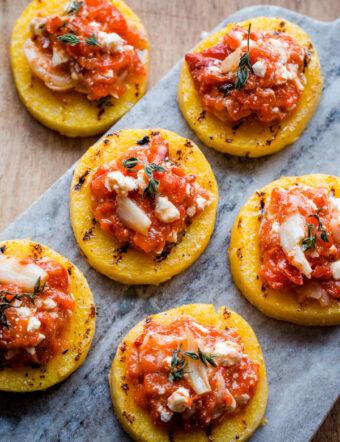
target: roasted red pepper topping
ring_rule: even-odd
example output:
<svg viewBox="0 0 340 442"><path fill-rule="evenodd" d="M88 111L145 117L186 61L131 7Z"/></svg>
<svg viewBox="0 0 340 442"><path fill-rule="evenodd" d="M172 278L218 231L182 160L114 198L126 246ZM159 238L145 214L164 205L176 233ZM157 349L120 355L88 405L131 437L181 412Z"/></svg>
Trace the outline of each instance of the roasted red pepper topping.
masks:
<svg viewBox="0 0 340 442"><path fill-rule="evenodd" d="M61 352L67 349L67 343L64 332L68 329L74 305L74 301L70 292L70 284L67 272L62 265L53 260L37 261L27 259L20 261L22 265L33 263L42 268L48 275L46 284L42 284L35 288L36 293L27 295L20 284L6 283L0 283L0 294L1 300L0 315L0 365L16 367L31 364L44 364Z"/></svg>
<svg viewBox="0 0 340 442"><path fill-rule="evenodd" d="M26 57L35 73L53 90L63 90L74 89L87 95L88 100L98 100L106 98L104 105L114 104L107 97L117 99L121 97L127 89L127 83L133 81L137 83L147 74L143 60L145 51L147 47L146 37L128 23L120 11L107 0L85 0L71 2L64 16L36 17L31 23L34 46L30 43L25 49ZM60 77L67 77L64 81L60 82Z"/></svg>
<svg viewBox="0 0 340 442"><path fill-rule="evenodd" d="M245 67L248 71L249 77L240 90L235 88L241 57L248 53L247 38L247 30L238 25L225 35L222 42L212 47L196 53L188 53L185 58L194 81L195 86L202 100L204 110L211 113L224 122L232 122L254 114L261 122L271 122L275 120L283 120L293 113L296 108L299 97L304 87L304 78L302 71L304 63L305 51L291 36L279 32L271 33L262 31L250 32L249 56L252 68Z"/></svg>
<svg viewBox="0 0 340 442"><path fill-rule="evenodd" d="M139 141L140 145L134 148L129 149L115 161L99 168L92 178L91 185L92 204L95 218L100 224L103 231L112 236L122 245L128 245L142 252L161 254L166 246L177 242L190 219L200 214L211 203L211 195L195 183L196 177L192 174L185 174L184 170L173 163L169 151L168 143L159 134L151 138L147 137Z"/></svg>
<svg viewBox="0 0 340 442"><path fill-rule="evenodd" d="M131 385L136 403L148 411L154 424L158 425L183 428L187 430L191 428L204 428L214 422L222 420L228 415L240 412L251 400L255 393L259 377L259 368L257 363L252 361L244 352L242 340L236 331L231 329L223 330L197 323L193 318L187 316L176 319L167 326L151 321L145 325L145 330L134 342L128 356L127 365L127 379Z"/></svg>
<svg viewBox="0 0 340 442"><path fill-rule="evenodd" d="M291 289L297 292L299 301L309 298L317 299L321 305L328 305L330 297L340 299L340 265L337 271L340 261L340 208L339 199L333 197L331 191L325 187L310 187L299 185L285 189L281 188L274 188L271 194L260 230L261 264L261 277L266 285L276 290L285 289Z"/></svg>

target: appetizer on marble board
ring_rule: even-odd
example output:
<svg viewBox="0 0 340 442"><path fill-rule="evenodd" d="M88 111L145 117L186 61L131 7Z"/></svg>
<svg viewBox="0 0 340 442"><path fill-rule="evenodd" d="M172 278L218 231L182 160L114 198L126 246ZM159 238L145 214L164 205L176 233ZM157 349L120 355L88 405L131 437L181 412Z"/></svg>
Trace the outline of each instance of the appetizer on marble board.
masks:
<svg viewBox="0 0 340 442"><path fill-rule="evenodd" d="M232 273L236 284L247 299L266 315L279 319L305 325L331 325L340 323L340 178L328 175L317 174L298 177L284 177L269 184L254 194L242 208L235 222L232 232L229 253Z"/></svg>
<svg viewBox="0 0 340 442"><path fill-rule="evenodd" d="M89 350L95 329L96 312L92 293L83 274L67 259L46 246L27 240L19 240L0 241L0 390L15 392L28 392L45 389L65 379L83 363Z"/></svg>
<svg viewBox="0 0 340 442"><path fill-rule="evenodd" d="M146 89L149 55L149 46L147 34L141 21L122 0L73 0L69 2L65 0L50 0L46 1L34 0L28 6L14 26L11 42L11 61L14 78L21 100L32 115L46 126L68 136L92 136L103 132L128 111L143 95Z"/></svg>
<svg viewBox="0 0 340 442"><path fill-rule="evenodd" d="M185 270L199 257L206 247L213 231L216 214L218 198L217 184L209 164L203 154L193 142L167 130L159 129L126 129L107 136L91 147L77 164L72 180L70 198L71 220L76 239L86 259L95 269L113 279L126 284L158 284Z"/></svg>
<svg viewBox="0 0 340 442"><path fill-rule="evenodd" d="M178 90L178 102L184 117L200 139L208 146L229 154L243 156L258 157L276 152L298 139L312 117L320 101L323 82L319 58L314 45L306 33L298 26L283 19L270 17L259 17L237 24L230 24L225 28L205 38L192 52L187 54L182 68Z"/></svg>
<svg viewBox="0 0 340 442"><path fill-rule="evenodd" d="M123 427L135 441L205 441L208 436L215 441L247 440L263 420L266 407L268 390L265 366L260 346L250 325L240 315L223 306L215 313L213 304L191 304L147 317L130 330L118 347L109 376L110 391L115 411Z"/></svg>

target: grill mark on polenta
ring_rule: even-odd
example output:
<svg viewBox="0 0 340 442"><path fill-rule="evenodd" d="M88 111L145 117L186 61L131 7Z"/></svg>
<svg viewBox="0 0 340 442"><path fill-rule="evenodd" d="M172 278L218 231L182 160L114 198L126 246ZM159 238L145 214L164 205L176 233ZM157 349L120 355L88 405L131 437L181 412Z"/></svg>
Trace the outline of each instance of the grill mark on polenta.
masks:
<svg viewBox="0 0 340 442"><path fill-rule="evenodd" d="M135 418L132 414L128 413L125 411L123 411L122 414L124 418L128 421L128 423L132 424L135 420Z"/></svg>
<svg viewBox="0 0 340 442"><path fill-rule="evenodd" d="M137 140L136 144L141 146L146 144L150 142L150 139L148 135L145 135L144 137L138 140Z"/></svg>
<svg viewBox="0 0 340 442"><path fill-rule="evenodd" d="M3 254L4 253L6 249L6 245L5 245L1 247L0 248L0 254Z"/></svg>
<svg viewBox="0 0 340 442"><path fill-rule="evenodd" d="M83 241L87 241L94 237L95 237L94 228L90 228L89 230L84 233L83 237Z"/></svg>
<svg viewBox="0 0 340 442"><path fill-rule="evenodd" d="M87 169L82 176L79 177L78 182L74 187L74 190L78 191L80 190L82 186L85 182L87 175L89 175L90 171L90 169Z"/></svg>
<svg viewBox="0 0 340 442"><path fill-rule="evenodd" d="M117 264L122 260L124 254L128 252L129 247L128 244L126 244L121 247L113 251L113 256L114 264L118 265Z"/></svg>

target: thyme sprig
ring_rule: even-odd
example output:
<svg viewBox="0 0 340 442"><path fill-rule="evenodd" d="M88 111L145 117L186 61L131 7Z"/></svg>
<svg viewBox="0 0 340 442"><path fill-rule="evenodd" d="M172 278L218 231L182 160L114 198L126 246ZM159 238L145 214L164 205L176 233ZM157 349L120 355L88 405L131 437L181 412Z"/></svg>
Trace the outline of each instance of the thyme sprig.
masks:
<svg viewBox="0 0 340 442"><path fill-rule="evenodd" d="M249 72L250 70L253 74L254 73L249 54L249 42L250 38L251 22L248 27L247 44L247 51L240 59L239 66L237 72L237 76L235 84L235 89L238 90L243 89L243 88L249 77Z"/></svg>
<svg viewBox="0 0 340 442"><path fill-rule="evenodd" d="M316 240L316 236L317 235L313 234L314 224L308 224L308 230L307 237L303 239L302 243L302 247L304 251L308 250L309 249L313 249L315 248Z"/></svg>
<svg viewBox="0 0 340 442"><path fill-rule="evenodd" d="M28 292L16 293L4 290L0 290L0 323L7 329L10 325L6 316L6 310L9 308L18 308L12 304L14 300L18 299L18 300L25 296L29 297L30 301L34 304L36 295L43 293L46 287L46 281L41 286L41 278L39 277L35 284L34 288L32 293Z"/></svg>
<svg viewBox="0 0 340 442"><path fill-rule="evenodd" d="M189 372L184 369L187 367L187 363L186 363L183 355L183 353L181 357L178 356L181 354L181 344L177 349L172 351L171 367L169 375L169 379L170 383L181 380L184 374Z"/></svg>
<svg viewBox="0 0 340 442"><path fill-rule="evenodd" d="M209 362L210 366L217 367L217 363L212 359L216 357L216 355L205 353L198 347L198 351L197 354L194 352L189 352L185 351L184 354L191 358L195 360L201 360L201 361L207 368Z"/></svg>
<svg viewBox="0 0 340 442"><path fill-rule="evenodd" d="M171 367L169 375L169 379L170 383L181 380L185 373L190 373L190 371L186 371L187 364L185 361L184 355L189 357L195 360L200 360L207 368L209 363L212 367L217 367L217 363L213 359L216 355L205 353L198 347L197 353L188 351L181 351L181 343L178 348L172 352Z"/></svg>
<svg viewBox="0 0 340 442"><path fill-rule="evenodd" d="M315 225L310 223L309 222L308 227L307 237L303 239L302 244L303 250L305 251L309 249L315 249L316 245L316 235L314 232ZM308 217L312 217L316 219L318 221L318 225L317 230L321 232L321 239L325 242L329 242L329 238L320 218L320 212L326 208L322 207L315 213L317 214L312 214L308 215Z"/></svg>
<svg viewBox="0 0 340 442"><path fill-rule="evenodd" d="M316 214L309 215L310 217L314 217L318 222L318 231L321 231L321 239L325 242L329 242L329 239L326 231L323 225L319 215L320 212L326 208L323 207L319 209Z"/></svg>
<svg viewBox="0 0 340 442"><path fill-rule="evenodd" d="M99 44L95 33L93 31L91 38L85 38L85 41L88 46L96 46L101 47L101 45Z"/></svg>
<svg viewBox="0 0 340 442"><path fill-rule="evenodd" d="M137 174L138 170L133 168L139 163L144 164L144 170L146 175L149 179L148 185L144 189L142 195L143 199L147 193L152 199L158 193L158 189L160 183L159 180L155 179L152 172L166 172L167 170L163 167L158 164L154 163L148 163L141 160L135 157L131 157L126 159L122 162L122 166L126 168L131 172L136 172Z"/></svg>
<svg viewBox="0 0 340 442"><path fill-rule="evenodd" d="M93 37L87 38L83 40L79 38L79 37L72 33L67 33L63 35L57 37L58 40L71 45L75 45L80 43L84 43L89 46L95 46L102 47L98 42L97 38L94 32L93 31L92 36Z"/></svg>
<svg viewBox="0 0 340 442"><path fill-rule="evenodd" d="M67 33L63 35L57 37L58 40L69 44L72 45L73 45L83 42L77 36L71 33Z"/></svg>
<svg viewBox="0 0 340 442"><path fill-rule="evenodd" d="M75 0L71 2L70 7L67 12L67 14L71 14L80 10L84 3L83 1L77 1Z"/></svg>

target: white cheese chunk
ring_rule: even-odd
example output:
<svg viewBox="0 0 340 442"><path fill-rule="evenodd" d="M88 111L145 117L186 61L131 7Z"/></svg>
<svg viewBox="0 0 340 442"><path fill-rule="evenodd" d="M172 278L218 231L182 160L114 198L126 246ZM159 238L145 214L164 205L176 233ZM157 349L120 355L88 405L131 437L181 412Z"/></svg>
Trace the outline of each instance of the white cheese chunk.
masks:
<svg viewBox="0 0 340 442"><path fill-rule="evenodd" d="M46 310L50 310L54 309L57 305L53 300L48 298L43 301L43 305Z"/></svg>
<svg viewBox="0 0 340 442"><path fill-rule="evenodd" d="M330 266L331 272L334 279L336 280L340 279L340 260L337 261L330 264Z"/></svg>
<svg viewBox="0 0 340 442"><path fill-rule="evenodd" d="M39 329L41 325L41 323L39 319L34 316L31 316L29 319L27 329L28 332L35 331Z"/></svg>
<svg viewBox="0 0 340 442"><path fill-rule="evenodd" d="M102 46L102 48L108 52L114 53L116 52L120 53L123 51L123 47L125 42L117 33L108 33L100 31L97 36L98 43Z"/></svg>
<svg viewBox="0 0 340 442"><path fill-rule="evenodd" d="M279 53L281 63L286 63L287 61L287 53L285 48L281 41L277 39L269 39L269 41L273 48L275 52Z"/></svg>
<svg viewBox="0 0 340 442"><path fill-rule="evenodd" d="M105 182L105 187L110 191L115 191L118 195L126 197L130 191L138 190L138 183L135 178L123 175L120 171L114 171L108 173Z"/></svg>
<svg viewBox="0 0 340 442"><path fill-rule="evenodd" d="M311 278L312 269L308 261L305 256L304 252L302 248L302 241L305 236L305 222L301 215L295 214L287 218L285 222L281 224L280 229L280 242L281 246L285 253L287 257L289 262L302 272L307 278Z"/></svg>
<svg viewBox="0 0 340 442"><path fill-rule="evenodd" d="M183 387L179 387L168 399L167 404L170 410L174 412L182 413L183 412L188 408L189 408L190 396L189 390Z"/></svg>
<svg viewBox="0 0 340 442"><path fill-rule="evenodd" d="M160 417L161 421L166 423L170 421L173 416L173 412L172 412L168 410L164 407L160 405L158 408L157 408L160 413Z"/></svg>
<svg viewBox="0 0 340 442"><path fill-rule="evenodd" d="M221 71L220 67L216 66L211 65L213 66L208 66L206 70L208 73L215 74L220 74L221 72Z"/></svg>
<svg viewBox="0 0 340 442"><path fill-rule="evenodd" d="M46 337L46 336L40 333L39 332L37 344L36 345L40 344Z"/></svg>
<svg viewBox="0 0 340 442"><path fill-rule="evenodd" d="M263 78L265 75L266 71L266 67L264 63L260 61L258 61L252 65L253 70L256 76Z"/></svg>
<svg viewBox="0 0 340 442"><path fill-rule="evenodd" d="M180 218L180 213L176 206L165 196L156 195L156 199L155 214L157 218L161 221L165 223L171 223Z"/></svg>
<svg viewBox="0 0 340 442"><path fill-rule="evenodd" d="M36 353L35 347L29 347L27 349L26 347L26 351L30 354L33 355Z"/></svg>
<svg viewBox="0 0 340 442"><path fill-rule="evenodd" d="M242 358L242 352L240 346L236 343L229 341L223 342L217 342L214 347L213 354L216 355L215 361L220 365L229 367L234 365L239 362Z"/></svg>
<svg viewBox="0 0 340 442"><path fill-rule="evenodd" d="M151 221L144 211L133 201L127 197L117 196L117 208L116 213L124 225L146 236L151 225Z"/></svg>
<svg viewBox="0 0 340 442"><path fill-rule="evenodd" d="M70 58L66 51L63 49L59 47L54 45L53 48L52 64L55 68L56 67L69 61L71 59Z"/></svg>
<svg viewBox="0 0 340 442"><path fill-rule="evenodd" d="M207 199L200 196L197 196L196 201L197 206L200 210L204 210L209 203L209 199L208 201Z"/></svg>
<svg viewBox="0 0 340 442"><path fill-rule="evenodd" d="M241 406L243 406L247 404L250 398L251 397L247 394L242 394L237 397L237 403Z"/></svg>
<svg viewBox="0 0 340 442"><path fill-rule="evenodd" d="M29 24L30 31L33 37L36 36L42 35L44 28L44 26L46 22L46 18L42 17L36 17L32 19Z"/></svg>
<svg viewBox="0 0 340 442"><path fill-rule="evenodd" d="M0 255L0 281L4 283L11 283L20 285L23 289L25 291L33 292L34 287L40 277L41 284L48 279L48 275L42 268L37 265L33 263L22 264L20 259L14 257L9 255Z"/></svg>
<svg viewBox="0 0 340 442"><path fill-rule="evenodd" d="M23 318L30 317L32 314L32 310L30 308L26 307L20 307L16 309L16 312L18 316Z"/></svg>

